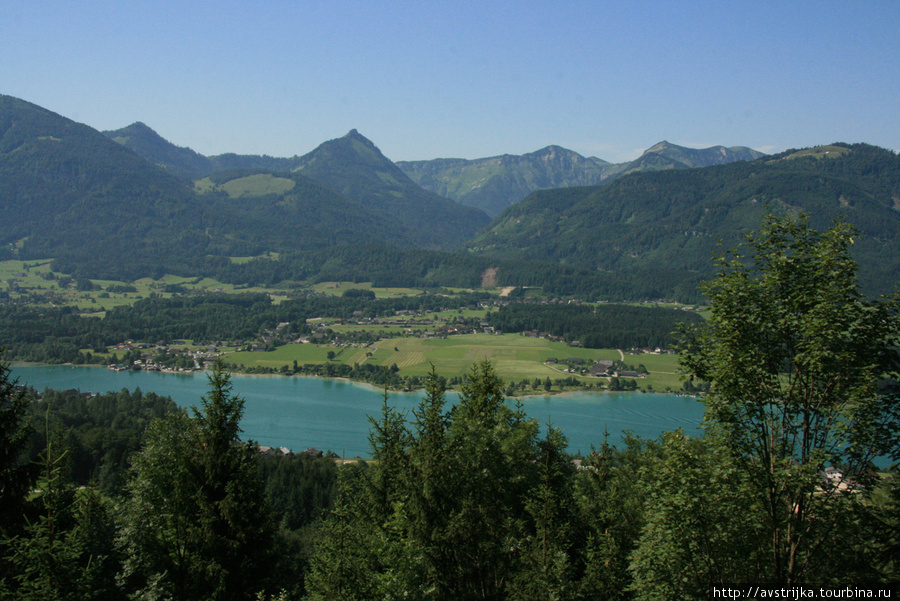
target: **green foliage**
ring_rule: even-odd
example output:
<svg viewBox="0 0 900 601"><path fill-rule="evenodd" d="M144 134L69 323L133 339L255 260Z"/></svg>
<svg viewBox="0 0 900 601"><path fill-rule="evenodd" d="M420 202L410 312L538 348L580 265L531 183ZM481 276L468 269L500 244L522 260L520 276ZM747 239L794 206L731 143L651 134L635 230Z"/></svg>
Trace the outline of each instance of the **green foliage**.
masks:
<svg viewBox="0 0 900 601"><path fill-rule="evenodd" d="M31 396L40 398L30 405L31 421L37 426L48 420L52 430L65 432L64 440L67 450L70 466L69 476L76 485L93 485L106 494L117 494L124 484L131 455L139 450L144 432L151 420L176 410L176 404L169 398L152 393L144 394L138 389L131 393L127 390L88 397L76 391L60 391L46 390L41 396L31 390ZM33 461L46 451L48 441L41 428L35 427L36 433L31 437L27 453Z"/></svg>
<svg viewBox="0 0 900 601"><path fill-rule="evenodd" d="M115 579L119 564L114 548L114 527L108 503L94 490L76 491L68 477L69 465L67 451L63 449L61 431L55 431L51 436L50 421L46 419L47 446L40 459L42 472L37 484L37 494L29 503L25 515L30 515L23 533L3 541L6 553L4 561L12 567L12 581L0 581L0 597L26 600L59 599L69 600L112 599L121 598Z"/></svg>
<svg viewBox="0 0 900 601"><path fill-rule="evenodd" d="M203 398L201 410L195 408L193 419L179 412L153 422L148 432L144 448L134 461L135 468L125 515L124 538L128 554L125 575L130 587L148 594L157 594L179 599L244 599L265 587L273 551L274 531L254 462L256 445L241 443L239 422L243 413L243 399L232 395L229 377L218 364L210 376L210 392Z"/></svg>
<svg viewBox="0 0 900 601"><path fill-rule="evenodd" d="M343 582L352 577L371 598L404 594L419 598L458 599L504 598L512 594L528 596L529 591L566 589L575 570L567 565L571 533L565 521L573 507L567 485L572 469L562 451L566 441L553 429L543 443L537 440L537 424L525 418L521 409L510 409L503 399L503 385L487 361L475 366L462 386L459 404L449 412L444 409L443 389L434 370L428 380L425 398L414 413L413 432L406 427L402 418L384 402L381 419L373 420L372 443L376 461L360 484L365 506L333 515L312 565L335 565L338 550L362 571L346 575ZM312 599L335 594L336 579L310 575ZM523 565L548 574L536 580L522 575ZM343 541L355 540L355 554L368 547L366 555L347 555Z"/></svg>
<svg viewBox="0 0 900 601"><path fill-rule="evenodd" d="M864 300L856 285L856 266L849 253L853 231L842 222L822 234L810 228L806 218L769 218L762 231L748 239L749 260L734 252L719 259L720 275L706 286L712 313L705 327L687 330L683 342L683 365L689 375L712 383L705 421L718 434L748 477L766 517L765 523L770 539L767 579L787 584L825 569L828 545L848 534L839 527L853 528L844 519L853 512L857 496L825 483L819 474L827 465L842 467L845 487L853 490L867 483L870 463L875 456L896 453L900 413L896 395L878 388L879 379L896 374L899 330L897 299L872 302Z"/></svg>
<svg viewBox="0 0 900 601"><path fill-rule="evenodd" d="M679 323L699 324L702 320L698 314L657 307L640 307L631 305L603 304L593 307L582 305L529 304L518 303L506 305L488 315L487 321L496 328L506 333L530 331L550 334L561 337L568 341L579 341L585 348L617 348L670 347L674 341L673 334Z"/></svg>
<svg viewBox="0 0 900 601"><path fill-rule="evenodd" d="M578 524L572 484L572 466L567 455L562 452L568 443L561 432L548 424L546 436L538 445L540 453L537 459L539 467L536 484L529 495L525 509L534 526L533 534L529 533L522 544L521 563L508 588L510 599L574 599L577 584L575 564L571 561L574 538L573 528Z"/></svg>
<svg viewBox="0 0 900 601"><path fill-rule="evenodd" d="M0 360L0 538L11 536L18 533L23 525L22 516L23 505L34 478L34 469L25 461L25 449L32 431L28 418L29 400L17 386L17 381L10 379L10 369L9 364Z"/></svg>
<svg viewBox="0 0 900 601"><path fill-rule="evenodd" d="M380 561L376 548L376 543L367 510L362 506L366 498L361 486L362 475L353 468L343 468L339 473L335 505L321 531L321 536L311 560L307 581L308 601L330 601L334 599L345 599L353 601L372 600L382 598L378 595L379 583L376 567Z"/></svg>
<svg viewBox="0 0 900 601"><path fill-rule="evenodd" d="M746 472L740 469L724 448L704 439L692 439L678 431L663 435L660 460L645 467L643 478L647 493L645 524L631 560L634 582L629 586L639 599L650 601L706 598L713 587L740 582L765 582L768 574L764 566L768 558L761 555L764 518Z"/></svg>
<svg viewBox="0 0 900 601"><path fill-rule="evenodd" d="M324 517L324 513L330 509L335 492L338 471L333 459L329 457L313 457L306 453L285 456L261 454L255 459L261 480L265 483L265 497L275 519L283 529L296 531L315 523Z"/></svg>

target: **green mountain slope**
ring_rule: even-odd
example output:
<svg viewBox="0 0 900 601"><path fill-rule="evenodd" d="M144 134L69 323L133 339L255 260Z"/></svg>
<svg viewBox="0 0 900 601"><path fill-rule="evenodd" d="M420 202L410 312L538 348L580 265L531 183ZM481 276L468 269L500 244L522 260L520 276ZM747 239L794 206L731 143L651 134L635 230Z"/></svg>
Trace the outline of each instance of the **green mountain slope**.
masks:
<svg viewBox="0 0 900 601"><path fill-rule="evenodd" d="M186 147L179 147L164 139L152 129L143 123L137 122L121 129L101 132L107 137L131 150L144 158L176 175L190 179L201 177L213 171L213 165L210 159Z"/></svg>
<svg viewBox="0 0 900 601"><path fill-rule="evenodd" d="M736 245L744 234L758 228L764 212L803 211L811 214L814 227L825 228L840 214L860 228L861 236L853 249L861 264L861 279L869 292L885 292L897 284L900 270L900 157L886 150L861 144L833 146L842 152L791 152L750 162L739 162L715 167L635 173L602 186L536 192L501 215L469 245L472 252L503 259L553 261L641 284L646 289L659 289L664 296L686 296L699 281L712 275L711 257L720 240L727 248Z"/></svg>
<svg viewBox="0 0 900 601"><path fill-rule="evenodd" d="M201 179L215 172L245 169L259 169L275 172L297 171L329 187L341 195L376 213L397 220L400 228L391 228L396 236L388 236L384 241L393 244L438 249L454 248L469 239L491 219L481 211L461 205L421 188L384 156L374 144L354 130L341 138L325 142L303 157L279 158L263 155L247 155L227 154L205 157L187 148L178 147L164 139L147 126L138 123L119 130L103 132L107 137L126 146L145 158L175 174L192 179Z"/></svg>
<svg viewBox="0 0 900 601"><path fill-rule="evenodd" d="M257 254L264 251L291 252L332 247L336 245L375 244L387 240L402 242L408 238L405 228L395 220L366 208L323 185L299 173L276 173L260 170L230 170L217 172L197 182L197 188L204 203L216 212L219 217L214 230L232 239L239 239L256 246L259 251L245 254Z"/></svg>
<svg viewBox="0 0 900 601"><path fill-rule="evenodd" d="M759 158L764 154L745 147L693 149L678 146L664 141L648 149L636 160L619 164L612 164L595 157L586 158L572 151L554 145L526 155L505 155L474 160L454 159L437 159L429 161L407 161L396 163L411 179L424 188L468 206L479 207L494 218L535 190L597 185L636 171L697 168Z"/></svg>
<svg viewBox="0 0 900 601"><path fill-rule="evenodd" d="M414 181L424 188L468 206L478 207L492 216L496 216L535 190L597 184L603 180L609 164L597 159L584 157L572 151L556 146L550 146L541 150L520 156L506 155L473 160L453 159L437 159L430 161L418 161L398 162L398 166Z"/></svg>
<svg viewBox="0 0 900 601"><path fill-rule="evenodd" d="M429 209L430 193L419 190L425 201L406 207L416 218L404 220L372 201L367 206L299 173L277 173L255 170L217 172L196 185L143 158L95 130L24 101L0 95L0 256L27 259L56 258L59 271L98 278L133 279L167 272L188 275L220 270L227 256L255 256L270 251L285 253L332 248L336 245L385 244L409 248L458 244L488 220L485 215L439 198L447 213ZM146 127L134 126L130 133L151 140ZM163 140L159 148L167 154L170 145ZM473 214L475 218L467 222L456 218Z"/></svg>
<svg viewBox="0 0 900 601"><path fill-rule="evenodd" d="M200 179L214 172L235 169L262 169L272 171L291 171L298 166L298 157L284 158L273 157L266 155L241 155L230 153L206 157L187 147L180 147L166 140L151 128L139 121L124 128L101 132L107 137L131 150L144 158L176 175L189 179Z"/></svg>
<svg viewBox="0 0 900 601"><path fill-rule="evenodd" d="M122 146L107 139L95 130L24 101L7 96L0 96L0 244L16 250L21 258L44 257L69 257L73 262L105 264L110 275L120 256L145 271L154 271L161 265L179 261L186 254L204 253L212 240L203 227L210 216L198 203L190 184L147 162Z"/></svg>
<svg viewBox="0 0 900 601"><path fill-rule="evenodd" d="M449 249L463 244L489 223L489 218L483 211L461 205L419 187L391 161L385 157L375 145L353 129L344 137L326 142L298 160L297 171L328 186L348 198L369 209L393 218L403 225L412 244L424 248Z"/></svg>

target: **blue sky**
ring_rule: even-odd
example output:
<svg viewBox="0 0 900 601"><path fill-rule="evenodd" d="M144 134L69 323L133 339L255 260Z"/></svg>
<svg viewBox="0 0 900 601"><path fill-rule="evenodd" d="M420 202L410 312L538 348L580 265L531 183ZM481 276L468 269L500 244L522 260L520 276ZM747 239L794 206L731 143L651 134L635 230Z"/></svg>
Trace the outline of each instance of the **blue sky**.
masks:
<svg viewBox="0 0 900 601"><path fill-rule="evenodd" d="M746 145L767 152L839 141L864 142L900 150L900 1L654 1L432 2L261 1L255 2L5 0L0 5L0 93L22 98L103 131L142 121L172 142L208 155L229 152L282 156L301 155L355 127L393 160L520 154L555 144L614 162L629 160L661 139L691 147Z"/></svg>

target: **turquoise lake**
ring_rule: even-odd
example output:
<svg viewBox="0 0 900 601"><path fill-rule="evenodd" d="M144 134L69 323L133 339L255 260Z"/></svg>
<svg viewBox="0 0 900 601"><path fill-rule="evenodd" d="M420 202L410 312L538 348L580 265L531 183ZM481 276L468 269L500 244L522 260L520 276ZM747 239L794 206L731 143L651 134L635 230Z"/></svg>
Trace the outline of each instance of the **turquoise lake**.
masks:
<svg viewBox="0 0 900 601"><path fill-rule="evenodd" d="M345 381L309 377L255 376L233 375L234 392L245 398L243 437L268 446L287 447L297 451L311 447L333 451L343 456L370 456L368 416L379 416L383 393L374 387ZM610 442L619 443L623 431L628 430L641 437L654 438L664 431L682 428L688 432L696 432L703 415L703 404L695 399L664 394L618 393L573 393L564 395L527 397L522 400L525 411L543 424L550 422L569 438L569 452L589 452L591 445L600 445L605 431L610 433ZM179 406L188 407L200 404L201 397L209 388L206 374L169 374L153 372L114 371L97 367L12 365L12 377L37 389L73 389L98 393L137 389L172 397ZM391 393L389 402L412 418L411 410L422 400L423 392ZM459 398L453 393L447 393L448 406Z"/></svg>

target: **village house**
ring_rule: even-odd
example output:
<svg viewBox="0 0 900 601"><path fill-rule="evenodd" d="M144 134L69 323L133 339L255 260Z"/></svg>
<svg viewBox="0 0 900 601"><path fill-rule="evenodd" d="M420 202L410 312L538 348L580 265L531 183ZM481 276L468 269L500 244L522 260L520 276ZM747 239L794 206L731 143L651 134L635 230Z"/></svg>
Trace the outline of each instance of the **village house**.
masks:
<svg viewBox="0 0 900 601"><path fill-rule="evenodd" d="M610 360L600 360L593 365L590 370L590 375L596 377L607 376L614 365L614 361Z"/></svg>

